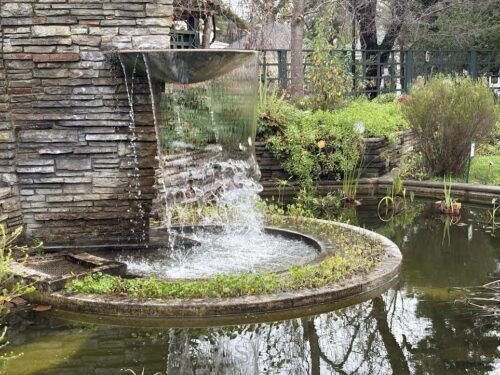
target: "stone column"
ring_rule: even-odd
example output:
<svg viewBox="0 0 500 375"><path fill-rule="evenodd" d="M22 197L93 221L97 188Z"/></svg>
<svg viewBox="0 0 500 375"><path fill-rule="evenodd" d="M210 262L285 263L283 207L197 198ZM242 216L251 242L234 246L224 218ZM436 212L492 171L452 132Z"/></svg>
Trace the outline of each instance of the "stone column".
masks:
<svg viewBox="0 0 500 375"><path fill-rule="evenodd" d="M115 49L160 49L169 48L172 19L172 0L25 0L21 1L3 0L0 11L3 39L0 63L0 145L0 208L3 190L8 185L13 209L19 196L27 236L42 238L48 244L79 244L142 241L147 233L147 220L153 195L156 140L151 117L146 114L133 132L130 126L129 105L120 68L105 52ZM146 112L150 111L149 91L145 85L138 84L136 101ZM138 138L133 149L130 141L135 134ZM21 222L10 215L11 225ZM0 211L0 223L5 213Z"/></svg>

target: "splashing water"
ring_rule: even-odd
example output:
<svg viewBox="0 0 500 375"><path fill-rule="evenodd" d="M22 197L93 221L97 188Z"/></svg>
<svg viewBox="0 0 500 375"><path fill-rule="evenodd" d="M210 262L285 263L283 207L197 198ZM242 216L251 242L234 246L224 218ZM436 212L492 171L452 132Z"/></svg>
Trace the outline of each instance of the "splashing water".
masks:
<svg viewBox="0 0 500 375"><path fill-rule="evenodd" d="M148 254L122 254L118 260L126 262L131 272L143 275L151 273L168 277L199 277L222 273L245 272L251 270L272 270L309 261L317 256L317 250L300 241L270 234L265 231L263 214L259 208L261 185L257 182L260 175L255 155L256 109L258 66L256 57L246 60L246 64L223 75L205 82L188 84L184 76L182 83L167 83L165 89L155 92L158 85L153 80L161 74L156 70L161 64L153 59L158 55L137 53L134 68L139 64L138 70L146 73L150 91L154 125L157 137L159 172L157 185L162 224L169 232L168 245ZM196 223L202 225L197 230L184 232L183 227L175 229L174 225L180 222ZM218 231L202 229L217 225Z"/></svg>

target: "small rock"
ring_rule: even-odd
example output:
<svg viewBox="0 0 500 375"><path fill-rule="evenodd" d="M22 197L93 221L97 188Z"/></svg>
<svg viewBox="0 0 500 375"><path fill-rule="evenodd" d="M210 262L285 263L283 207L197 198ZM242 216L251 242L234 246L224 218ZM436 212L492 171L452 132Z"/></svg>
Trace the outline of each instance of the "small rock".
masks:
<svg viewBox="0 0 500 375"><path fill-rule="evenodd" d="M9 301L17 307L19 306L23 306L27 304L27 301L24 299L20 297L16 297Z"/></svg>
<svg viewBox="0 0 500 375"><path fill-rule="evenodd" d="M52 306L48 305L38 305L32 308L33 311L42 312L48 311L52 309Z"/></svg>

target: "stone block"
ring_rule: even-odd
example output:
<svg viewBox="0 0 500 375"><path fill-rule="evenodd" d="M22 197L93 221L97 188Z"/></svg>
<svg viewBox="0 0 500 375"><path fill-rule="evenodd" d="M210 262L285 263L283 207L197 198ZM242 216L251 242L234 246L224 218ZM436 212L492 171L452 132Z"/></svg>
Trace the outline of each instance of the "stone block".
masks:
<svg viewBox="0 0 500 375"><path fill-rule="evenodd" d="M36 167L17 167L16 169L17 173L21 174L28 173L52 173L55 171L54 166L38 166Z"/></svg>
<svg viewBox="0 0 500 375"><path fill-rule="evenodd" d="M101 36L85 35L73 35L72 39L75 44L82 46L87 46L98 47L101 43Z"/></svg>
<svg viewBox="0 0 500 375"><path fill-rule="evenodd" d="M128 136L125 134L89 134L84 138L88 141L124 141L128 139Z"/></svg>
<svg viewBox="0 0 500 375"><path fill-rule="evenodd" d="M133 48L140 49L168 49L170 46L170 38L165 35L149 35L145 36L132 36L132 44Z"/></svg>
<svg viewBox="0 0 500 375"><path fill-rule="evenodd" d="M19 140L22 142L47 143L52 143L57 142L61 143L74 142L78 142L78 132L70 130L20 130L19 133Z"/></svg>
<svg viewBox="0 0 500 375"><path fill-rule="evenodd" d="M4 3L1 6L1 10L0 15L5 18L14 17L32 17L34 13L32 4L28 3L14 2Z"/></svg>
<svg viewBox="0 0 500 375"><path fill-rule="evenodd" d="M70 26L54 25L36 25L32 27L32 35L35 37L44 37L65 36L71 36L71 30Z"/></svg>
<svg viewBox="0 0 500 375"><path fill-rule="evenodd" d="M147 5L146 3L146 13L147 17L163 17L168 18L173 16L173 8L172 6L159 4L148 3Z"/></svg>
<svg viewBox="0 0 500 375"><path fill-rule="evenodd" d="M72 170L76 171L85 170L90 170L92 166L91 164L91 160L89 158L81 159L71 159L67 158L69 159L62 159L56 160L56 168L59 170Z"/></svg>
<svg viewBox="0 0 500 375"><path fill-rule="evenodd" d="M45 54L33 55L33 61L36 62L76 62L80 61L80 55L75 53L67 53L65 54Z"/></svg>

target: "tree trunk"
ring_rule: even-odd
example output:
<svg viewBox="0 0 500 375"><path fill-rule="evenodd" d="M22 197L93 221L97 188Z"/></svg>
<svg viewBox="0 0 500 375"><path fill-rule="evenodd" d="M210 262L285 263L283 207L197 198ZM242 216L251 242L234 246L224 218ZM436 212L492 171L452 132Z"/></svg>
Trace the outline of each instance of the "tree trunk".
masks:
<svg viewBox="0 0 500 375"><path fill-rule="evenodd" d="M291 95L295 98L300 97L304 95L304 76L303 57L304 23L304 0L293 0L293 10L291 28Z"/></svg>
<svg viewBox="0 0 500 375"><path fill-rule="evenodd" d="M377 96L379 92L381 84L381 80L380 76L383 71L383 65L387 62L390 55L390 51L394 46L402 26L405 7L405 1L400 1L395 3L393 11L393 19L387 30L386 34L381 44L378 43L377 36L377 25L376 21L377 15L377 4L378 0L352 0L352 6L355 10L357 19L360 27L360 36L361 48L366 51L364 57L367 61L366 79L368 80L366 89L374 91L370 95L372 98Z"/></svg>
<svg viewBox="0 0 500 375"><path fill-rule="evenodd" d="M204 22L204 27L202 41L202 48L206 49L210 48L211 43L212 33L214 28L212 15L208 14L205 19Z"/></svg>

